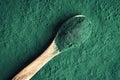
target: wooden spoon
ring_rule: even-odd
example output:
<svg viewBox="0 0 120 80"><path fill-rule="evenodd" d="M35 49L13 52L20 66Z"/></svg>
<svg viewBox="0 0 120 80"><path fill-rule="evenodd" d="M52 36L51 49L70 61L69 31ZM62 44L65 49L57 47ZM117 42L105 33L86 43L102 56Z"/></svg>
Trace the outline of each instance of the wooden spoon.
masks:
<svg viewBox="0 0 120 80"><path fill-rule="evenodd" d="M42 54L43 55L41 55L30 64L21 71L14 77L13 78L12 80L30 80L43 66L54 57L60 53L61 51L65 51L64 50L61 46L59 47L58 43L60 42L56 43L56 41L61 34L62 31L63 33L63 30L67 30L68 29L64 28L66 24L70 24L71 25L67 27L70 28L68 27L72 28L70 27L76 27L77 24L81 22L79 21L83 21L81 20L86 16L82 15L77 15L71 18L67 21L66 22L60 29L57 34L56 36L50 45ZM66 48L71 47L71 44L73 43L65 45L66 46L64 47L69 46ZM75 21L73 23L70 21ZM78 36L77 37L78 39Z"/></svg>

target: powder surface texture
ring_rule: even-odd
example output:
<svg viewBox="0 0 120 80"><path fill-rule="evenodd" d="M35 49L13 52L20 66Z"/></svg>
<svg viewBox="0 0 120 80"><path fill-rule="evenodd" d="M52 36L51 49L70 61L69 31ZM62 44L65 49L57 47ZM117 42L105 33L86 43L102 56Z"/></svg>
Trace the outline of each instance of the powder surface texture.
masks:
<svg viewBox="0 0 120 80"><path fill-rule="evenodd" d="M0 0L0 80L11 80L11 78L32 61L44 51L50 44L63 23L73 16L78 14L82 14L86 16L84 20L84 21L88 19L91 23L92 27L92 30L89 29L90 27L86 25L82 26L80 26L84 28L89 30L85 30L87 31L91 31L91 33L89 37L88 35L88 39L79 39L80 43L76 43L80 46L74 47L74 44L72 45L74 48L65 51L60 54L53 59L40 70L31 80L120 80L120 0ZM81 24L83 23L85 24L85 22L81 22ZM75 41L75 42L79 42L79 41ZM89 24L87 21L86 23Z"/></svg>

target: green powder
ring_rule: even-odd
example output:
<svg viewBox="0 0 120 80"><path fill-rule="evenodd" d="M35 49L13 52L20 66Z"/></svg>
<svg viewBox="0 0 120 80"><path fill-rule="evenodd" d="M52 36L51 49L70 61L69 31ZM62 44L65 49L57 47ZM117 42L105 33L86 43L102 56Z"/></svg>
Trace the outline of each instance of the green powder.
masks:
<svg viewBox="0 0 120 80"><path fill-rule="evenodd" d="M85 21L88 19L92 22L91 26L87 26L86 26L88 30L86 31L91 31L91 35L90 33L88 40L87 38L82 44L79 40L78 46L72 49L65 51L61 54L53 59L40 70L31 80L120 80L120 0L0 0L0 80L10 80L14 76L22 69L27 65L30 63L46 49L49 45L59 28L62 23L67 19L72 16L80 13L85 15L86 16L84 20ZM61 43L67 38L62 39L64 40L55 41ZM92 27L92 32L90 28L90 27ZM85 23L85 22L80 22L82 23L80 24ZM93 23L94 25L93 27L92 25ZM65 35L60 35L63 36Z"/></svg>
<svg viewBox="0 0 120 80"><path fill-rule="evenodd" d="M59 31L55 40L58 47L60 51L68 49L79 45L82 43L84 43L89 37L91 33L91 29L92 29L91 23L86 17L82 16L83 17L73 17L64 23L61 27L60 31Z"/></svg>

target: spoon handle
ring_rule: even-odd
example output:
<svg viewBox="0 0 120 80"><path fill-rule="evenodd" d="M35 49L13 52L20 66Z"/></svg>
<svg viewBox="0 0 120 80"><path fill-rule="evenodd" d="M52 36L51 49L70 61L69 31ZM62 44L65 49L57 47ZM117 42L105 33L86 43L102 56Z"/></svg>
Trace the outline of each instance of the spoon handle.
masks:
<svg viewBox="0 0 120 80"><path fill-rule="evenodd" d="M13 78L12 80L30 80L43 66L54 57L59 53L59 51L56 46L54 40L49 47L41 54L43 55L41 55L30 64L27 66L14 77Z"/></svg>

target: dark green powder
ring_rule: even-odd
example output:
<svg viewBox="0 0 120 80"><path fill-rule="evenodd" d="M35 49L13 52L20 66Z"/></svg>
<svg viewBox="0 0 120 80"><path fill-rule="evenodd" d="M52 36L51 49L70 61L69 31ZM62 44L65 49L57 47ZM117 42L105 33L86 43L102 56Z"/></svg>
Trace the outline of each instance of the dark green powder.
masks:
<svg viewBox="0 0 120 80"><path fill-rule="evenodd" d="M80 17L73 17L68 20L62 25L60 30L57 35L55 40L58 47L60 51L74 47L80 45L80 44L85 42L89 37L91 33L92 26L90 21L84 16Z"/></svg>
<svg viewBox="0 0 120 80"><path fill-rule="evenodd" d="M49 45L58 30L60 26L65 20L74 15L78 14L82 14L86 16L84 20L89 19L91 22L92 31L90 27L91 26L86 26L88 30L86 31L91 31L91 34L90 34L88 39L84 40L82 44L80 43L82 42L76 44L81 45L76 47L63 52L63 53L53 59L40 70L31 80L120 80L120 0L0 0L0 80L10 80L14 76L22 69L27 65L30 63L46 49ZM61 41L58 41L60 45ZM86 22L80 22L82 23L80 24L84 23Z"/></svg>

